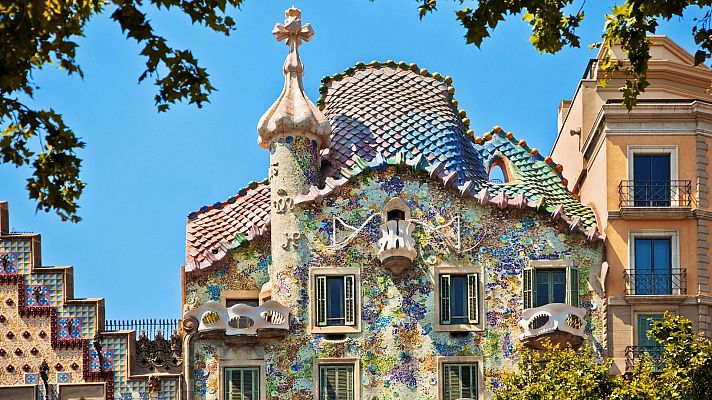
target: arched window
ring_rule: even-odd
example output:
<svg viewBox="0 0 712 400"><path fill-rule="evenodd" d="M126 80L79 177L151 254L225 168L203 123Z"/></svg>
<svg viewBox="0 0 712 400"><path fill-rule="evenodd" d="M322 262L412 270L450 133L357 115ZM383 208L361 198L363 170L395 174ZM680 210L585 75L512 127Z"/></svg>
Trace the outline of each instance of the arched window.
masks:
<svg viewBox="0 0 712 400"><path fill-rule="evenodd" d="M507 167L506 162L502 157L497 157L491 161L488 170L488 176L489 182L494 183L506 183L510 181Z"/></svg>

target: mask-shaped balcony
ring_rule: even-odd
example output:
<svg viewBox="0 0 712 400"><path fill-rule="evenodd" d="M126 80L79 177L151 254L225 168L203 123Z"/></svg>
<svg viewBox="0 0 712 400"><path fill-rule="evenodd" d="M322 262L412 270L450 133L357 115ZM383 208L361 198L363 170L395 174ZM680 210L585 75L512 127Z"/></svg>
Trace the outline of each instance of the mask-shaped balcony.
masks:
<svg viewBox="0 0 712 400"><path fill-rule="evenodd" d="M289 309L274 300L268 300L256 308L245 304L237 304L226 308L222 303L215 301L208 302L184 314L183 319L184 329L189 333L196 332L202 336L214 337L213 336L223 337L231 342L248 344L271 338L281 338L287 335L289 328Z"/></svg>
<svg viewBox="0 0 712 400"><path fill-rule="evenodd" d="M573 307L567 304L559 303L552 303L537 307L524 310L519 324L523 332L520 336L521 342L527 347L542 351L547 340L552 346L579 348L583 342L586 323L584 318L586 313L584 309Z"/></svg>
<svg viewBox="0 0 712 400"><path fill-rule="evenodd" d="M417 254L415 248L415 242L412 236L415 226L412 222L408 221L409 214L408 209L404 202L398 198L394 198L387 203L382 212L384 222L381 225L382 236L378 242L379 249L378 253L378 257L384 267L395 274L399 274L411 266Z"/></svg>

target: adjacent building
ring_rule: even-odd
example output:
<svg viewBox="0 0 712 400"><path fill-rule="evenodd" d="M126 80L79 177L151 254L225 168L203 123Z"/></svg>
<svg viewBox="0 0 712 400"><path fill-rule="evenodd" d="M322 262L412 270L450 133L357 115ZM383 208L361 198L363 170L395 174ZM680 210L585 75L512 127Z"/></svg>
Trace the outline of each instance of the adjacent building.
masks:
<svg viewBox="0 0 712 400"><path fill-rule="evenodd" d="M621 74L614 75L606 87L601 86L598 61L609 51L614 59L624 59L620 48L604 49L589 63L572 99L562 101L559 107L558 134L551 156L565 165L569 188L583 204L592 208L605 237L606 263L601 279L604 283L607 310L606 355L613 358L615 372L625 372L644 353L659 354L661 349L645 335L652 321L667 311L686 316L693 321L695 329L712 337L709 262L709 240L710 200L709 195L710 155L709 148L712 131L712 97L709 93L712 74L706 66L694 66L694 58L666 36L653 36L648 76L651 85L640 96L638 105L630 111L621 106L618 88L625 77Z"/></svg>

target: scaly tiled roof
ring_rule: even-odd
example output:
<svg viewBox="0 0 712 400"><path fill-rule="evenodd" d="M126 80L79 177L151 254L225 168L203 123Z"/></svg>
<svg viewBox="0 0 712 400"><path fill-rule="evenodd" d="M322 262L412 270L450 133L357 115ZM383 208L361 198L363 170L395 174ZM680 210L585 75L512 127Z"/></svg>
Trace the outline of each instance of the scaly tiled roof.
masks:
<svg viewBox="0 0 712 400"><path fill-rule="evenodd" d="M207 267L224 256L229 249L235 247L264 233L269 226L269 216L270 192L268 180L260 182L251 182L247 187L240 190L237 195L230 198L226 201L203 207L198 211L189 213L186 234L186 270L190 271Z"/></svg>
<svg viewBox="0 0 712 400"><path fill-rule="evenodd" d="M338 169L343 167L351 168L359 157L370 163L378 153L387 158L404 151L416 156L422 153L429 162L442 162L447 170L457 172L458 180L477 179L483 182L488 179L481 157L465 135L466 127L456 108L453 104L451 78L434 76L412 64L390 62L381 64L376 62L367 65L361 63L342 74L323 78L322 97L318 102L330 122L332 128L331 145L324 156Z"/></svg>
<svg viewBox="0 0 712 400"><path fill-rule="evenodd" d="M410 64L390 62L359 63L343 72L324 79L317 103L332 124L331 146L323 151L323 155L340 174L326 178L326 187L312 187L308 193L295 200L299 203L315 202L326 196L355 176L366 170L391 165L407 165L426 172L466 196L475 197L481 204L492 204L498 207L530 207L551 212L552 218L566 222L572 230L583 231L591 240L599 237L594 212L573 197L562 174L563 167L520 140L498 127L480 137L474 137L465 111L458 110L451 79ZM186 270L203 269L224 256L228 250L266 232L269 228L270 191L266 180L260 183L253 183L228 201L204 207L189 215L187 238ZM512 173L510 182L500 184L488 182L487 167L497 158L504 159Z"/></svg>

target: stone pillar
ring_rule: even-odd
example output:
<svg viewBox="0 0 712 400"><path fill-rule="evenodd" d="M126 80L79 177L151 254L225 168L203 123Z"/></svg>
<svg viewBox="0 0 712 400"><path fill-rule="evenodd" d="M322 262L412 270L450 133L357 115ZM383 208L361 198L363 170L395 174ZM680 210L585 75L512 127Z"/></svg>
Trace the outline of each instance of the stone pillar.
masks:
<svg viewBox="0 0 712 400"><path fill-rule="evenodd" d="M271 243L272 263L270 272L272 284L272 298L290 308L293 314L300 314L299 303L302 288L307 288L308 266L311 257L309 246L304 237L294 199L319 181L319 150L328 146L330 128L327 119L307 97L302 86L303 67L298 51L299 44L312 38L313 31L310 25L301 23L301 12L293 7L285 12L285 24L276 24L273 33L278 41L284 41L290 49L284 64L285 85L281 95L258 122L258 144L270 151L270 164L269 173L271 196Z"/></svg>

